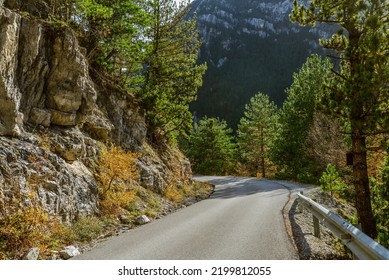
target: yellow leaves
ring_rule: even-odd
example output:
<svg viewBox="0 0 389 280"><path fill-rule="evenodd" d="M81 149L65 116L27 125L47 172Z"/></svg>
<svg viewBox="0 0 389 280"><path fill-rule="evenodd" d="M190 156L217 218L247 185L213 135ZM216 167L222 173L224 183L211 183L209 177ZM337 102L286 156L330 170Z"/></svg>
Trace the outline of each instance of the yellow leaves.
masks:
<svg viewBox="0 0 389 280"><path fill-rule="evenodd" d="M101 199L100 206L103 215L116 215L120 213L120 209L123 208L129 204L135 197L136 193L135 191L131 191L127 188L123 187L123 188L108 191L105 196Z"/></svg>
<svg viewBox="0 0 389 280"><path fill-rule="evenodd" d="M169 185L166 189L164 195L165 197L171 201L178 203L182 202L183 198L183 196L177 189L174 185Z"/></svg>
<svg viewBox="0 0 389 280"><path fill-rule="evenodd" d="M12 197L6 196L2 190L0 193L0 259L16 258L21 258L26 251L32 247L40 247L45 250L46 245L47 236L51 227L51 221L48 214L43 209L36 198L36 193L31 191L24 194L18 186L16 188Z"/></svg>
<svg viewBox="0 0 389 280"><path fill-rule="evenodd" d="M99 190L101 202L100 206L103 214L112 215L116 214L124 207L134 199L136 193L131 188L133 181L139 177L139 173L136 167L136 163L138 156L136 153L126 152L120 147L112 147L108 150L103 150L99 162L98 170Z"/></svg>

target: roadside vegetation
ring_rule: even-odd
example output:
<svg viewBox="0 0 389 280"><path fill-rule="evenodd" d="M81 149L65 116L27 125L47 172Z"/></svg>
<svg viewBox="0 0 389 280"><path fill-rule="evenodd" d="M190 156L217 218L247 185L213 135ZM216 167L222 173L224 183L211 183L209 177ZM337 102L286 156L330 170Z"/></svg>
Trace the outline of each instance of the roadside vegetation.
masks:
<svg viewBox="0 0 389 280"><path fill-rule="evenodd" d="M59 258L59 251L69 245L76 245L80 247L86 247L98 239L103 239L130 229L139 225L138 218L145 214L150 220L157 219L174 211L185 205L189 205L206 198L212 193L213 187L209 184L197 182L169 185L163 194L158 194L143 187L136 181L137 177L135 155L131 153L126 153L118 148L113 147L102 153L101 159L102 163L96 173L96 177L101 178L99 182L100 200L100 214L96 216L81 216L74 224L64 224L58 217L50 216L36 199L36 195L21 188L18 182L14 182L8 189L0 189L0 259L23 259L30 248L38 248L40 253L38 258L43 259ZM131 163L125 166L126 161Z"/></svg>
<svg viewBox="0 0 389 280"><path fill-rule="evenodd" d="M337 25L339 30L329 38L323 38L319 41L323 47L329 50L330 55L325 59L313 54L294 76L293 84L286 90L287 98L281 109L273 108L268 101L260 99L261 92L246 107L245 116L242 120L235 137L230 137L228 146L235 146L235 156L231 164L234 168L229 170L229 174L252 175L259 177L279 178L318 184L331 195L345 200L357 209L357 215L352 221L361 225L361 230L388 248L388 223L389 204L388 181L389 120L389 47L388 21L389 3L383 0L375 1L341 1L335 6L328 0L313 0L306 6L295 0L293 10L290 16L291 20L305 26L313 26L318 23ZM184 141L184 149L194 164L194 170L201 173L200 162L214 160L219 156L214 153L205 153L198 157L193 151L206 149L203 142L192 142L189 148ZM194 136L205 123L200 121L190 134L189 138ZM225 169L219 169L207 172L214 174L225 174Z"/></svg>
<svg viewBox="0 0 389 280"><path fill-rule="evenodd" d="M295 0L291 20L303 25L332 22L338 24L340 30L330 38L322 38L321 45L331 51L331 60L312 55L294 76L292 85L286 91L287 99L280 109L263 93L258 93L248 104L235 135L226 122L215 118L207 117L192 125L193 117L189 110L189 104L196 99L197 89L201 86L206 64L196 64L201 43L196 28L196 19L185 21L189 9L188 2L177 7L175 0L110 1L106 0L60 0L47 2L50 8L49 22L55 29L70 28L77 34L95 77L122 88L127 94L138 98L145 113L148 130L148 141L156 145L163 143L180 146L189 158L196 173L221 175L234 174L273 178L280 178L319 184L330 195L351 203L358 211L353 223L361 223L362 230L389 248L389 86L389 5L387 0L370 1L368 6L364 1L341 1L334 7L329 0L312 0L310 8L301 5ZM188 197L194 201L208 196L213 188L206 184L170 183L161 195L141 186L136 165L138 154L108 145L96 160L95 177L99 184L100 217L81 217L72 225L65 225L47 214L35 197L33 188L29 191L22 190L18 181L0 192L0 259L19 259L32 247L39 247L45 258L67 244L76 243L83 244L97 238L115 234L119 228L136 226L138 217L144 215L155 219L188 203Z"/></svg>
<svg viewBox="0 0 389 280"><path fill-rule="evenodd" d="M37 20L58 34L67 29L71 29L76 35L88 61L90 74L95 81L118 89L132 101L135 97L145 115L147 130L147 144L157 147L176 146L177 138L186 133L190 129L192 122L192 115L189 110L189 103L196 99L198 89L202 83L202 76L206 70L206 64L196 64L201 43L196 26L196 19L188 20L189 1L161 0L116 1L104 0L43 0L37 1L37 7L48 8L41 13L42 19L23 10L34 4L32 0L25 5L15 3L21 7L15 11L28 18ZM35 182L27 182L27 188L22 190L20 182L15 182L7 189L0 189L0 259L21 259L30 248L39 247L40 258L50 258L65 246L74 243L84 245L97 238L115 234L119 231L139 225L138 216L146 215L150 219L156 219L176 209L209 196L213 189L211 185L193 182L183 182L177 172L172 170L174 177L162 193L145 188L142 184L137 164L140 154L104 142L98 159L90 159L95 168L95 179L98 184L99 206L100 215L96 217L76 217L75 224L63 224L60 217L54 217L45 212L41 202L36 199ZM50 140L42 137L42 144L49 145Z"/></svg>

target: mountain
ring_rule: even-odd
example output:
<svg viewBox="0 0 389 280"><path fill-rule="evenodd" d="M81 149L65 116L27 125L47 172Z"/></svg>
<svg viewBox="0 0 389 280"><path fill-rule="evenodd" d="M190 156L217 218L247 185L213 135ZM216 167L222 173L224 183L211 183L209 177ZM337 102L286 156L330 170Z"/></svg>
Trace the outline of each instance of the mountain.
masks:
<svg viewBox="0 0 389 280"><path fill-rule="evenodd" d="M324 36L328 37L329 33L322 27L316 28L301 27L289 21L289 15L293 7L292 0L196 0L192 2L191 15L197 17L199 31L204 43L200 52L200 62L207 62L208 70L203 79L203 85L199 91L198 100L190 106L197 119L205 115L225 119L234 129L243 114L245 104L259 91L268 94L277 105L281 106L286 97L284 90L291 85L293 73L299 69L309 55L313 53L324 54L323 50L318 43L318 38Z"/></svg>

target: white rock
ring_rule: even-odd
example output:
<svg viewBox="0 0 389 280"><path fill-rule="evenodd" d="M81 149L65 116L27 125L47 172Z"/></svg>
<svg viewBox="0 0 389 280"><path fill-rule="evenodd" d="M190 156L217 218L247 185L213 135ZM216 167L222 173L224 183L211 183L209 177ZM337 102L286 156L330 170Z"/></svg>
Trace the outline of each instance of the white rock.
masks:
<svg viewBox="0 0 389 280"><path fill-rule="evenodd" d="M60 250L60 254L61 258L66 260L81 254L77 247L71 246L66 246L61 252Z"/></svg>
<svg viewBox="0 0 389 280"><path fill-rule="evenodd" d="M27 260L37 260L39 256L40 252L39 248L38 248L34 247L36 248L31 248L25 256L24 259Z"/></svg>
<svg viewBox="0 0 389 280"><path fill-rule="evenodd" d="M138 224L141 225L148 223L151 221L146 215L141 215L143 216L139 216L136 221L137 221Z"/></svg>

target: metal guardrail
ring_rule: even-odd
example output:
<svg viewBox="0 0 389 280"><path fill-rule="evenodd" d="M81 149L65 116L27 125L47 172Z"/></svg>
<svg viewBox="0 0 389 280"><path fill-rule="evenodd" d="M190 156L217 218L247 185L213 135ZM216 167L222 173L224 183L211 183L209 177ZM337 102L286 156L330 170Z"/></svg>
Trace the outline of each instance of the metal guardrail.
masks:
<svg viewBox="0 0 389 280"><path fill-rule="evenodd" d="M389 250L384 247L375 241L360 230L340 217L301 193L298 194L299 200L298 198L299 203L310 210L314 218L314 232L315 236L320 237L320 231L319 222L328 227L353 253L358 259L369 260L389 260Z"/></svg>

